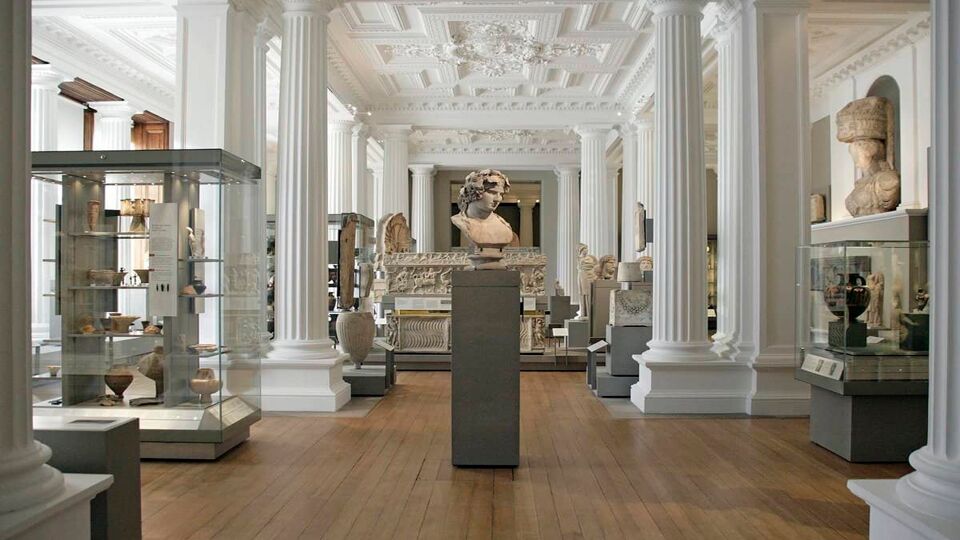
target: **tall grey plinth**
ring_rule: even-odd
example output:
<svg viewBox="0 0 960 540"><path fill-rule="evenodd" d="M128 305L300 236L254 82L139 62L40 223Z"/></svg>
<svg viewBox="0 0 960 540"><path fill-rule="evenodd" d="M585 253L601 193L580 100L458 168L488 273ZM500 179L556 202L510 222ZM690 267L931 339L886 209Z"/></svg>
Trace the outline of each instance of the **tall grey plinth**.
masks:
<svg viewBox="0 0 960 540"><path fill-rule="evenodd" d="M520 389L520 275L518 271L496 270L456 271L452 273L452 461L455 466L515 467L519 465Z"/></svg>

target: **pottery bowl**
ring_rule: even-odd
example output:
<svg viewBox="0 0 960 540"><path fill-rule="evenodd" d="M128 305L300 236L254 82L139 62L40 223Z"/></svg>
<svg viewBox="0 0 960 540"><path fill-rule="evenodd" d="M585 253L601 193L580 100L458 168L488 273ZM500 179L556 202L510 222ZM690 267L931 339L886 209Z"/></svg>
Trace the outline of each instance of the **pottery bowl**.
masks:
<svg viewBox="0 0 960 540"><path fill-rule="evenodd" d="M118 315L110 318L111 324L111 331L118 333L125 333L129 332L130 326L141 317L137 316Z"/></svg>
<svg viewBox="0 0 960 540"><path fill-rule="evenodd" d="M117 272L113 270L97 269L92 269L87 272L88 278L92 286L110 286L115 284ZM122 281L122 273L120 278Z"/></svg>

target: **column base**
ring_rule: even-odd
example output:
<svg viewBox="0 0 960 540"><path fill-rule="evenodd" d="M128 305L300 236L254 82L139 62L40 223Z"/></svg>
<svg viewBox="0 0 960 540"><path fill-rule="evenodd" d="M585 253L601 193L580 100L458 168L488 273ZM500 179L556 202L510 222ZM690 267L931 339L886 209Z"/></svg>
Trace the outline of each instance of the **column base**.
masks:
<svg viewBox="0 0 960 540"><path fill-rule="evenodd" d="M91 502L94 497L108 488L113 482L112 475L94 474L63 474L64 489L60 494L40 504L17 511L0 514L0 539L15 538L19 540L40 540L56 538L89 539L91 532Z"/></svg>
<svg viewBox="0 0 960 540"><path fill-rule="evenodd" d="M870 506L870 524L869 535L871 540L953 539L960 538L960 515L951 520L939 518L917 511L903 502L897 494L897 484L902 480L850 480L847 485L850 490Z"/></svg>
<svg viewBox="0 0 960 540"><path fill-rule="evenodd" d="M795 360L792 354L777 354L775 355L762 355L747 364L751 369L751 389L745 401L745 413L755 416L810 416L810 389L809 385L795 379Z"/></svg>
<svg viewBox="0 0 960 540"><path fill-rule="evenodd" d="M311 342L275 342L271 351L263 361L261 377L261 409L266 412L335 412L349 402L351 397L351 386L342 379L343 362L350 356L337 351L329 339Z"/></svg>
<svg viewBox="0 0 960 540"><path fill-rule="evenodd" d="M645 413L684 414L733 414L745 412L745 399L750 393L751 370L746 364L720 359L680 360L647 359L649 351L641 355L633 355L640 365L638 382L631 387L631 402Z"/></svg>

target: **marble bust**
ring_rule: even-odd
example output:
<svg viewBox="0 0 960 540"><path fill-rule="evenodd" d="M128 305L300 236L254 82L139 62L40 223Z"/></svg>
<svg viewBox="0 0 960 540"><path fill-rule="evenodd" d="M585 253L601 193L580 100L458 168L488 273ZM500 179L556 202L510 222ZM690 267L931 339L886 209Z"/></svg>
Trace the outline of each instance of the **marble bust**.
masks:
<svg viewBox="0 0 960 540"><path fill-rule="evenodd" d="M856 100L845 106L837 115L837 139L842 142L849 143L849 151L861 176L855 183L854 188L845 200L845 206L853 217L857 217L881 213L896 209L900 201L900 177L893 165L893 108L891 103L883 97L873 96Z"/></svg>
<svg viewBox="0 0 960 540"><path fill-rule="evenodd" d="M502 249L511 244L515 236L509 224L495 212L510 187L509 179L500 171L489 169L484 169L472 173L466 177L464 185L459 192L458 206L461 212L451 217L452 223L479 249L469 257L474 269L504 269Z"/></svg>

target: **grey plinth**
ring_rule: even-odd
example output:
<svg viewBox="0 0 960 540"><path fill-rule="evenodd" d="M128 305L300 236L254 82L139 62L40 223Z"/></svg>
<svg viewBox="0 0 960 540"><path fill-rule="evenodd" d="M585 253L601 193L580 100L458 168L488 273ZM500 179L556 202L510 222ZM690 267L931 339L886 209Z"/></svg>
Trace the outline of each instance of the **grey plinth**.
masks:
<svg viewBox="0 0 960 540"><path fill-rule="evenodd" d="M98 539L136 540L141 538L140 446L139 435L139 421L135 418L94 418L86 419L52 416L35 416L34 421L34 437L52 449L52 456L48 464L65 473L112 474L114 478L113 484L105 491L95 497L91 505L91 538Z"/></svg>
<svg viewBox="0 0 960 540"><path fill-rule="evenodd" d="M598 397L630 397L632 385L638 382L638 375L626 376L621 376L611 375L609 370L610 364L597 368L595 376L595 384L593 388Z"/></svg>
<svg viewBox="0 0 960 540"><path fill-rule="evenodd" d="M572 318L575 315L571 305L569 296L550 296L548 299L548 309L549 313L547 322L550 324L563 324L565 320Z"/></svg>
<svg viewBox="0 0 960 540"><path fill-rule="evenodd" d="M639 372L639 363L633 358L633 354L639 354L647 350L647 344L652 337L652 327L629 326L617 326L607 325L606 330L606 340L609 345L606 359L606 363L610 376L637 376Z"/></svg>
<svg viewBox="0 0 960 540"><path fill-rule="evenodd" d="M478 271L455 271L452 275L452 411L452 464L458 466L515 467L519 465L520 429L520 346L519 323L521 315L519 271L482 270Z"/></svg>
<svg viewBox="0 0 960 540"><path fill-rule="evenodd" d="M604 335L606 325L609 323L610 295L610 291L622 288L620 283L613 280L598 280L591 283L591 288L592 292L590 318L591 322L590 335L591 338L602 339Z"/></svg>
<svg viewBox="0 0 960 540"><path fill-rule="evenodd" d="M564 323L568 333L566 344L568 348L584 348L588 346L590 340L589 323L589 319L569 319Z"/></svg>

